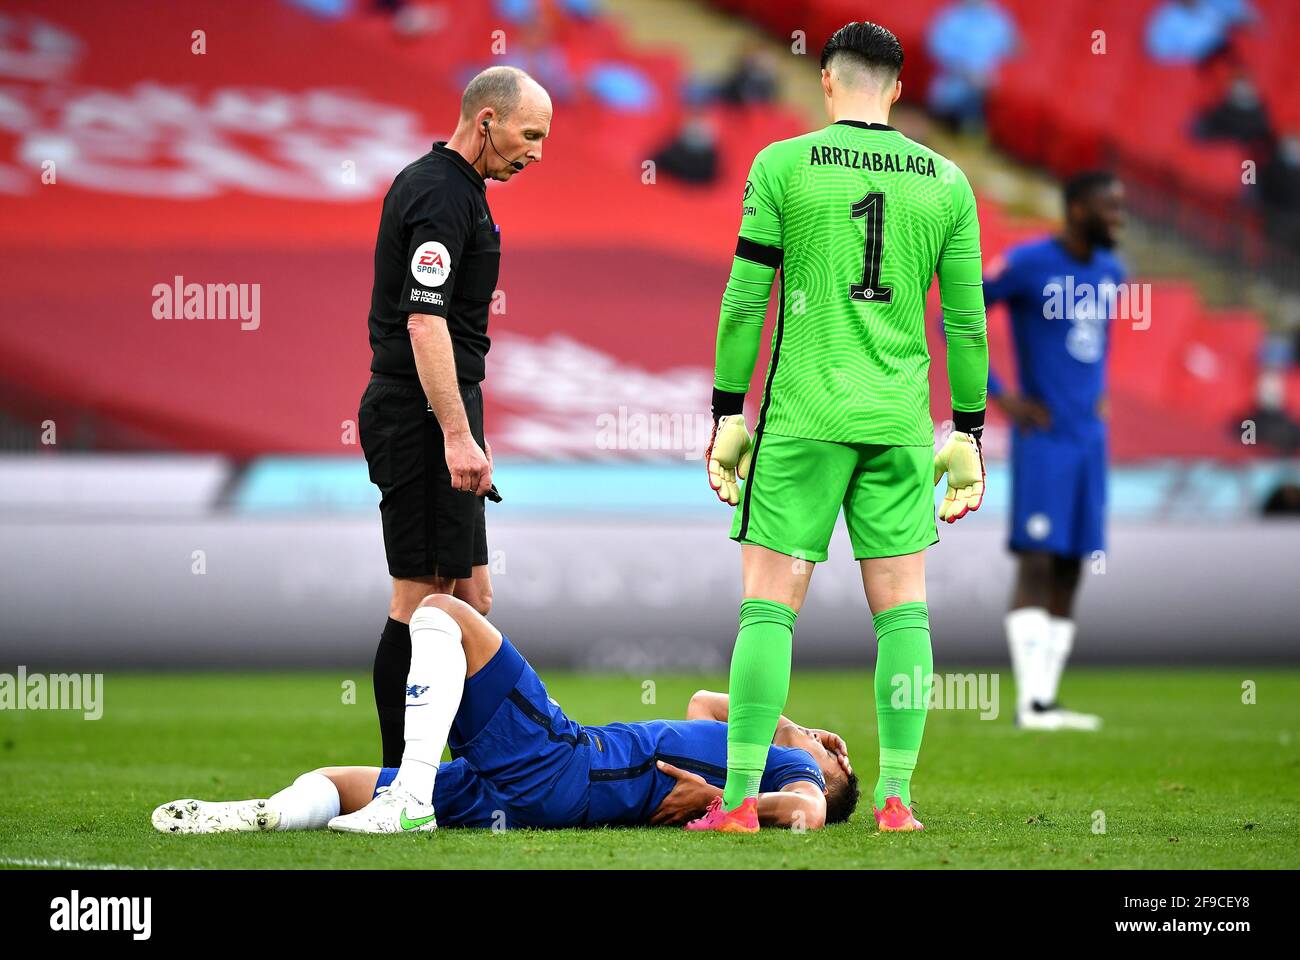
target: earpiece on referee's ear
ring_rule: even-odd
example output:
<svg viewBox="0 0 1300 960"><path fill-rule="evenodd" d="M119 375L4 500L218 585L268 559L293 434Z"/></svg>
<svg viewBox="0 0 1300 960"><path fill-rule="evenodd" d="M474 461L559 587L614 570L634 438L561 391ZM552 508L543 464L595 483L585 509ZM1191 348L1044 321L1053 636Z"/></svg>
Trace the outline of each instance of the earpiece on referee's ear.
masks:
<svg viewBox="0 0 1300 960"><path fill-rule="evenodd" d="M486 129L489 125L489 121L485 118L481 123L482 126Z"/></svg>

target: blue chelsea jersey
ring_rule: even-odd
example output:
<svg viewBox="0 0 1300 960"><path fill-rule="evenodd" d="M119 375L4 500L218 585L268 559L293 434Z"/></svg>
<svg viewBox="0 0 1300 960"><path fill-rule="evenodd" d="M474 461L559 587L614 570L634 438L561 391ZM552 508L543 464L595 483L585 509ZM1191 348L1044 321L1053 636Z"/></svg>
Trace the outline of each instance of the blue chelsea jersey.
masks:
<svg viewBox="0 0 1300 960"><path fill-rule="evenodd" d="M1105 368L1111 325L1119 305L1127 302L1120 289L1128 274L1121 260L1110 250L1096 249L1087 263L1073 258L1056 236L1015 246L1007 253L1004 266L983 282L986 306L1005 301L1009 309L1021 394L1045 404L1052 414L1054 431L1099 425L1097 404L1105 391ZM989 390L995 395L1003 390L992 375Z"/></svg>

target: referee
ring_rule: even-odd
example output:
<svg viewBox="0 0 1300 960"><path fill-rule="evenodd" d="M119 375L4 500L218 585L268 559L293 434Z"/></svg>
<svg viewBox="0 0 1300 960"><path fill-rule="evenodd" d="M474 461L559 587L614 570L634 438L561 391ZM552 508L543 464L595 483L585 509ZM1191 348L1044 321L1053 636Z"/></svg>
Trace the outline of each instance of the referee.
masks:
<svg viewBox="0 0 1300 960"><path fill-rule="evenodd" d="M492 454L484 435L481 382L484 378L489 308L498 278L501 235L487 205L485 179L507 180L541 158L553 111L547 92L521 69L500 65L477 74L464 90L459 121L450 140L433 143L431 150L399 173L384 200L375 252L372 301L368 319L372 375L360 404L358 428L371 479L381 492L380 513L393 595L374 661L373 684L380 725L384 766L399 766L404 746L404 705L411 650L409 621L421 599L430 594L453 594L486 615L492 602L483 497L498 498L492 485Z"/></svg>

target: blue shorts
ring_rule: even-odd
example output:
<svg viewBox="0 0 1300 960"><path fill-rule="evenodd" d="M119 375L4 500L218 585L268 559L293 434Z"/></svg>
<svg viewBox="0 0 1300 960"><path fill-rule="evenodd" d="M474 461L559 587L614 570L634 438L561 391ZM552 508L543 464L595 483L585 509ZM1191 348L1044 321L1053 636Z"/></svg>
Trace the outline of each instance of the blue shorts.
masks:
<svg viewBox="0 0 1300 960"><path fill-rule="evenodd" d="M1081 558L1105 549L1105 522L1107 454L1104 430L1088 428L1080 437L1049 431L1015 429L1012 436L1012 506L1009 545L1013 551L1036 551Z"/></svg>
<svg viewBox="0 0 1300 960"><path fill-rule="evenodd" d="M589 784L589 738L581 725L571 720L548 694L542 679L504 635L500 649L485 666L465 682L461 703L449 734L448 745L456 761L440 765L435 785L434 808L443 823L443 808L461 801L443 793L443 773L455 764L464 765L483 785L490 800L474 799L479 806L491 801L504 813L506 827L562 827L582 825L587 811ZM385 767L375 789L388 786L397 771ZM446 787L457 786L458 795L463 774L452 778ZM460 810L447 810L449 820L458 818ZM464 811L469 822L479 817Z"/></svg>

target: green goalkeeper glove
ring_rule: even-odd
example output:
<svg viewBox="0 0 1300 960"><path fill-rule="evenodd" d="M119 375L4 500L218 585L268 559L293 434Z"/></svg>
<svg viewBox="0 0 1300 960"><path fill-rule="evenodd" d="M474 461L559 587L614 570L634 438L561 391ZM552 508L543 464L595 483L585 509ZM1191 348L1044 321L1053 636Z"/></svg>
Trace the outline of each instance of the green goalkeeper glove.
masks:
<svg viewBox="0 0 1300 960"><path fill-rule="evenodd" d="M935 486L946 473L948 478L947 491L938 513L938 518L950 524L980 507L984 493L985 483L985 473L981 450L977 439L968 433L953 432L934 459L934 482Z"/></svg>
<svg viewBox="0 0 1300 960"><path fill-rule="evenodd" d="M737 478L744 479L748 474L752 454L751 441L743 414L736 414L722 417L715 421L709 446L706 455L710 486L717 494L720 500L733 506L738 503L740 493Z"/></svg>

